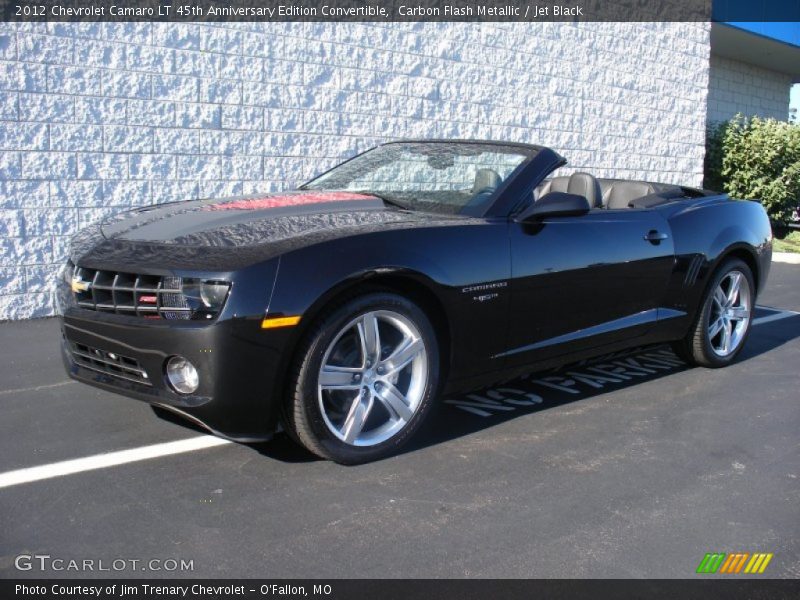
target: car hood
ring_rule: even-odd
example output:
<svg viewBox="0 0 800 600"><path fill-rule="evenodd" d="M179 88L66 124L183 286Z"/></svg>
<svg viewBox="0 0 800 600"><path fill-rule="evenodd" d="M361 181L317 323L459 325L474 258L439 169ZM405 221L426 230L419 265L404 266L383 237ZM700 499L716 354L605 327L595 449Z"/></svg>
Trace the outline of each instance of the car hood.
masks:
<svg viewBox="0 0 800 600"><path fill-rule="evenodd" d="M370 195L347 192L302 191L223 199L190 201L151 206L110 217L101 224L102 236L109 240L190 246L231 247L259 245L322 233L338 232L342 234L405 221L418 221L422 215L387 207L381 199Z"/></svg>

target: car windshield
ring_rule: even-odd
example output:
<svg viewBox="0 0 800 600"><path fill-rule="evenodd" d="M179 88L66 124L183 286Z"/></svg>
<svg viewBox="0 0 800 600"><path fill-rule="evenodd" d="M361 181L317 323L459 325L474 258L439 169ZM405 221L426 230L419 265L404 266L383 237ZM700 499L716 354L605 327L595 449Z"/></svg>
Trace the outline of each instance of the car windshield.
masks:
<svg viewBox="0 0 800 600"><path fill-rule="evenodd" d="M478 210L487 206L496 189L521 167L522 163L537 152L535 147L465 142L410 142L386 144L364 153L336 167L301 187L301 189L346 191L369 193L384 199L387 203L408 209L450 214L477 214Z"/></svg>

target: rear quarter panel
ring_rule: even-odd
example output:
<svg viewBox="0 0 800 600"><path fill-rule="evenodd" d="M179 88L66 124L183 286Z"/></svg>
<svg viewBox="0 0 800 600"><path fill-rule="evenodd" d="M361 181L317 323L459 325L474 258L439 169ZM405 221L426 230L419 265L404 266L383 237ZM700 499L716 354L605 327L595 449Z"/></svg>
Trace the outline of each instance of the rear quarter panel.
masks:
<svg viewBox="0 0 800 600"><path fill-rule="evenodd" d="M769 273L772 250L772 231L766 212L760 204L754 201L732 200L723 194L687 203L682 202L664 209L673 234L676 259L676 266L669 286L665 306L687 312L686 319L676 319L674 325L682 335L688 329L703 297L707 286L716 269L725 258L735 254L743 258L753 267L758 293L763 290Z"/></svg>

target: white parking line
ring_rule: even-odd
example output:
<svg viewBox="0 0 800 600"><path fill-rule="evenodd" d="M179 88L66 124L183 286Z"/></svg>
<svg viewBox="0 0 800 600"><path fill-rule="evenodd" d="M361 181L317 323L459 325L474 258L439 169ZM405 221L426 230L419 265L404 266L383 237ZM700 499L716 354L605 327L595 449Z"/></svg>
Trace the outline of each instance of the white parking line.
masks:
<svg viewBox="0 0 800 600"><path fill-rule="evenodd" d="M228 440L208 435L203 435L187 439L101 454L6 472L0 474L0 488L6 487L99 469L155 458L196 451L232 443ZM800 315L800 312L763 307L757 307L774 313L753 319L752 324L757 325ZM41 387L54 387L68 382ZM7 394L22 390L6 390Z"/></svg>
<svg viewBox="0 0 800 600"><path fill-rule="evenodd" d="M83 472L125 464L144 460L194 451L232 443L228 440L208 435L204 435L186 439L101 454L34 467L0 473L0 488Z"/></svg>
<svg viewBox="0 0 800 600"><path fill-rule="evenodd" d="M800 264L800 254L794 253L773 252L772 258L772 262L778 262L792 264Z"/></svg>
<svg viewBox="0 0 800 600"><path fill-rule="evenodd" d="M3 390L0 390L0 395L4 395L20 393L25 392L36 391L69 385L77 382L73 380L65 380L56 383L24 388L19 388Z"/></svg>

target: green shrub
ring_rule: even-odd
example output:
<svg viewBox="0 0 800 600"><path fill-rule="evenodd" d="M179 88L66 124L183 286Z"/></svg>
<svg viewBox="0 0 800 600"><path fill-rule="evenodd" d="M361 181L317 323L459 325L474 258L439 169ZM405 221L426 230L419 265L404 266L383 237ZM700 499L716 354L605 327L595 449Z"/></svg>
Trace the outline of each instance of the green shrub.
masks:
<svg viewBox="0 0 800 600"><path fill-rule="evenodd" d="M800 126L772 119L748 118L738 115L729 121L717 124L709 130L707 138L704 185L708 188L727 192L731 197L760 200L773 221L786 222L800 203Z"/></svg>

